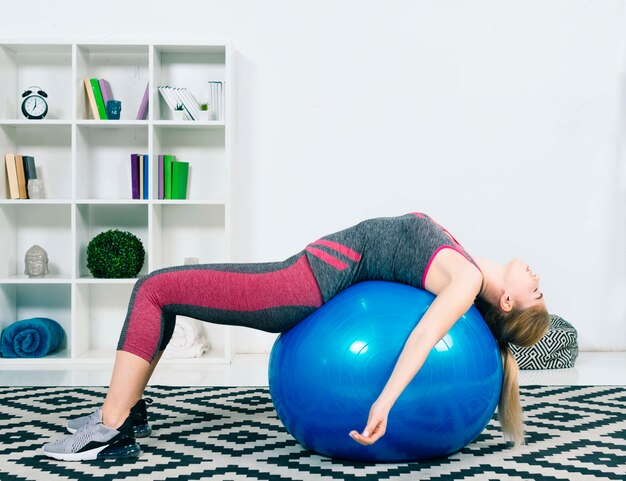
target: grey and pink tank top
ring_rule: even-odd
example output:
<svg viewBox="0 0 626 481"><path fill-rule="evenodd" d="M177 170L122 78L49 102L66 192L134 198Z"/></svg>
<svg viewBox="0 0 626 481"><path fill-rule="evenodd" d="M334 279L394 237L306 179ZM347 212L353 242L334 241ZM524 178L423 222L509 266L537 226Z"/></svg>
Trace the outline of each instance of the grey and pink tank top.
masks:
<svg viewBox="0 0 626 481"><path fill-rule="evenodd" d="M441 249L450 248L460 253L478 268L477 264L456 239L444 228L426 214L416 212L396 217L384 217L369 219L343 230L323 237L307 246L305 252L313 273L318 283L324 303L340 291L356 283L367 280L382 280L402 283L423 289L427 273L435 256Z"/></svg>

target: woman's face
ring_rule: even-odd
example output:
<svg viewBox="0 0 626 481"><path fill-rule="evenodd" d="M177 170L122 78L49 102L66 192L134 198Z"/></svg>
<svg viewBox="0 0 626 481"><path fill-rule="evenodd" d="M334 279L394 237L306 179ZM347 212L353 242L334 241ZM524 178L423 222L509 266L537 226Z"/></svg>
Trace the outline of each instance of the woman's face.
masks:
<svg viewBox="0 0 626 481"><path fill-rule="evenodd" d="M528 265L518 258L515 258L505 265L504 278L506 292L516 307L523 309L539 304L545 306L545 302L543 294L539 288L540 277L533 272Z"/></svg>

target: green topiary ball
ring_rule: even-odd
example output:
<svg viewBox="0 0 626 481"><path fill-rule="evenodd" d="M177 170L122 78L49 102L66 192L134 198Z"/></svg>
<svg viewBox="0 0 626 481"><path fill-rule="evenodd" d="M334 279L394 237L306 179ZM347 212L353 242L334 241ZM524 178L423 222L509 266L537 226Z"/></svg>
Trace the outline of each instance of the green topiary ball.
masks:
<svg viewBox="0 0 626 481"><path fill-rule="evenodd" d="M132 233L115 229L103 232L94 237L87 246L87 267L95 278L129 278L136 277L142 268L145 257L145 252L142 242Z"/></svg>

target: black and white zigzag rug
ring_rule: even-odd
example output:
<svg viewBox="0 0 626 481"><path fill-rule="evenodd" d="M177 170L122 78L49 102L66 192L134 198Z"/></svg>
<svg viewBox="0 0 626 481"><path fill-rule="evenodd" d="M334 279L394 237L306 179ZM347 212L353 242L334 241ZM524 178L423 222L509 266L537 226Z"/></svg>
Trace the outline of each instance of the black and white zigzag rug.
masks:
<svg viewBox="0 0 626 481"><path fill-rule="evenodd" d="M66 418L92 413L103 402L106 392L106 387L0 387L0 481L117 480L230 480L349 480L491 480L594 481L626 479L626 388L609 386L583 387L553 386L549 387L531 386L522 388L522 400L526 413L527 445L514 450L506 446L493 419L478 439L458 453L445 458L427 462L400 464L366 464L332 460L303 449L283 428L275 413L267 388L222 388L149 386L145 395L155 400L149 407L153 435L139 440L142 452L137 460L121 461L64 462L44 457L40 452L42 444L66 434Z"/></svg>

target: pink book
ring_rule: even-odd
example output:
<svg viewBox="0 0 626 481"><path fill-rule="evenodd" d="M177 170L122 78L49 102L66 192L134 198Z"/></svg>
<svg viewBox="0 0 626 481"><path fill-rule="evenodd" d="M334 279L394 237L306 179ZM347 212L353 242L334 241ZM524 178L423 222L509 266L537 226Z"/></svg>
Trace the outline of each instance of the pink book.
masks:
<svg viewBox="0 0 626 481"><path fill-rule="evenodd" d="M105 108L108 101L108 100L112 100L114 99L112 93L111 87L109 82L104 79L100 79L98 80L102 95Z"/></svg>
<svg viewBox="0 0 626 481"><path fill-rule="evenodd" d="M164 174L163 155L158 155L158 199L164 199L164 178L163 176Z"/></svg>
<svg viewBox="0 0 626 481"><path fill-rule="evenodd" d="M149 84L147 84L137 115L136 120L146 120L148 115L149 93Z"/></svg>

